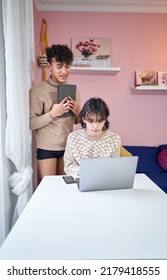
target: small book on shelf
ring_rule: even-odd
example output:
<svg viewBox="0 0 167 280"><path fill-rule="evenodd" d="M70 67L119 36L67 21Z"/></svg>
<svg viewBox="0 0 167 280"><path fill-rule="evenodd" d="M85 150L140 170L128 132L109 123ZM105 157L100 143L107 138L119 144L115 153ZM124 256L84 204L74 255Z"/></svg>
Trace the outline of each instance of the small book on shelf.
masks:
<svg viewBox="0 0 167 280"><path fill-rule="evenodd" d="M70 84L60 84L59 86L58 84L57 95L58 103L59 103L66 97L70 97L74 100L76 100L76 85ZM70 110L69 111L65 113L58 117L65 117L70 116L75 114Z"/></svg>

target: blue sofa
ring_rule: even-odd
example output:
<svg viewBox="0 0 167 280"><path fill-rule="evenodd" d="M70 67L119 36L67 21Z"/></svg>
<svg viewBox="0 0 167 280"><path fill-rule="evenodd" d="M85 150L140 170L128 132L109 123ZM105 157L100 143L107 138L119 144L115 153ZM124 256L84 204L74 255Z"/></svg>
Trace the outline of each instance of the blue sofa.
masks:
<svg viewBox="0 0 167 280"><path fill-rule="evenodd" d="M161 167L159 163L158 158L159 153L165 149L166 151L167 149L167 144L164 144L157 147L155 146L123 146L126 150L130 152L133 156L138 156L139 158L137 169L136 173L144 173L154 182L166 193L167 193L167 171L165 171L165 169Z"/></svg>

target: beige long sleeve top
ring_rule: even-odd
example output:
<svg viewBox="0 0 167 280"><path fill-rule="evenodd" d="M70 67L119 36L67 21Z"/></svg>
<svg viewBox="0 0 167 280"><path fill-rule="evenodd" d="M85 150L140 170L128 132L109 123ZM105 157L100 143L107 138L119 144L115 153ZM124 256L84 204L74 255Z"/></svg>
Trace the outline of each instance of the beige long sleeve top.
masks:
<svg viewBox="0 0 167 280"><path fill-rule="evenodd" d="M76 117L74 116L61 117L57 117L53 119L48 115L54 103L57 103L57 89L58 83L54 82L50 76L48 79L33 87L30 91L30 129L35 131L36 146L39 148L49 150L64 150L65 148L67 136L73 131L73 127L76 122ZM79 90L77 88L76 96L76 100L79 104L81 103Z"/></svg>
<svg viewBox="0 0 167 280"><path fill-rule="evenodd" d="M67 142L64 157L64 162L65 166L64 170L67 175L77 176L79 175L80 165L80 159L83 158L100 158L119 157L120 155L121 143L121 139L119 135L113 132L106 130L108 131L103 131L103 133L98 137L92 137L88 136L85 130L86 129L80 129L80 130L70 133L67 139Z"/></svg>

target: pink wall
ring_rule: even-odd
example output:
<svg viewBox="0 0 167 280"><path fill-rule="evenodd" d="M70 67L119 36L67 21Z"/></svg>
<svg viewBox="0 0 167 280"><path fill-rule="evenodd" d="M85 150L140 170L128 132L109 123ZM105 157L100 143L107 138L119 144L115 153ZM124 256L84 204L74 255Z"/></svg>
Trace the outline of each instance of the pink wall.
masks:
<svg viewBox="0 0 167 280"><path fill-rule="evenodd" d="M109 75L71 73L69 82L77 84L81 92L83 104L89 98L95 96L101 97L108 103L111 112L110 121L110 129L120 134L123 145L158 145L163 143L167 143L167 91L141 91L143 92L131 91L130 88L134 86L134 70L147 70L151 69L158 70L167 70L167 39L166 32L167 14L140 14L104 13L48 12L42 12L34 11L35 19L35 34L36 54L39 40L42 18L46 18L48 25L48 37L49 45L60 43L61 44L66 44L71 47L71 38L76 36L95 37L107 37L112 39L112 66L117 66L121 67L120 73L115 76ZM36 82L41 81L41 69L37 65L36 72Z"/></svg>

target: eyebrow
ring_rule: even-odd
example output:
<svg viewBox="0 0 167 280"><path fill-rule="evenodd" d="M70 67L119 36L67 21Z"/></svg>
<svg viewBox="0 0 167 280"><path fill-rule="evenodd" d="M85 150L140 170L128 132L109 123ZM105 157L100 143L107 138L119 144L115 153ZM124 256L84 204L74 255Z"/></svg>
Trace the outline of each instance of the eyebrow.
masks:
<svg viewBox="0 0 167 280"><path fill-rule="evenodd" d="M64 63L56 61L54 61L57 65L61 65L61 67Z"/></svg>
<svg viewBox="0 0 167 280"><path fill-rule="evenodd" d="M106 119L103 118L98 118L94 119L90 117L88 117L87 120L96 121L102 121Z"/></svg>
<svg viewBox="0 0 167 280"><path fill-rule="evenodd" d="M55 63L59 66L63 66L64 64L67 68L68 67L71 65L69 63L65 62L61 62L55 61Z"/></svg>

